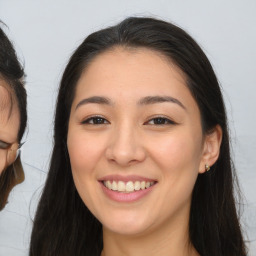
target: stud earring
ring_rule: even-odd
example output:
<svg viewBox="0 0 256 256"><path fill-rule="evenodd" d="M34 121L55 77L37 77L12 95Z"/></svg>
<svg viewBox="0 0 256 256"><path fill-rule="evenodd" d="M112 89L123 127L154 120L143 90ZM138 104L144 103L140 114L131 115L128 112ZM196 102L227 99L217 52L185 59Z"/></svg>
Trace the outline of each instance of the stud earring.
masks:
<svg viewBox="0 0 256 256"><path fill-rule="evenodd" d="M205 165L205 170L207 173L210 169L210 166L206 164Z"/></svg>

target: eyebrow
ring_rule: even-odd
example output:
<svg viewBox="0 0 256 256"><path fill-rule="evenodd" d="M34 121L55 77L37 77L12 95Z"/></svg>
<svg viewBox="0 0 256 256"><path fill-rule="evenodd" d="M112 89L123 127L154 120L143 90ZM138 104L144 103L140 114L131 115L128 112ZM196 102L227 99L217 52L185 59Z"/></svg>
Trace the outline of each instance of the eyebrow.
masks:
<svg viewBox="0 0 256 256"><path fill-rule="evenodd" d="M161 103L169 102L177 104L185 110L186 110L186 107L177 99L173 97L169 96L148 96L143 98L138 101L138 105L147 105ZM93 97L86 98L80 101L77 105L75 109L78 109L80 106L92 103L94 104L113 105L114 105L112 101L108 98L100 96L91 96Z"/></svg>
<svg viewBox="0 0 256 256"><path fill-rule="evenodd" d="M94 96L92 97L86 98L80 101L77 105L75 109L76 109L83 105L91 103L97 104L112 105L112 104L109 98L98 96Z"/></svg>
<svg viewBox="0 0 256 256"><path fill-rule="evenodd" d="M139 101L139 105L147 105L151 104L162 103L169 102L177 104L185 110L186 110L186 107L177 99L173 97L167 96L148 96L143 98Z"/></svg>

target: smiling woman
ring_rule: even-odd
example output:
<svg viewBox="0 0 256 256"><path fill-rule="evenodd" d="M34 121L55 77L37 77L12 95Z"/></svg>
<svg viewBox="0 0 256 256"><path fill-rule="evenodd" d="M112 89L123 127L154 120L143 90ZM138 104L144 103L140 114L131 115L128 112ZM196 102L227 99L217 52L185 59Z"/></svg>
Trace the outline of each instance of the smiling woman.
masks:
<svg viewBox="0 0 256 256"><path fill-rule="evenodd" d="M71 58L63 75L59 91L55 121L55 141L50 169L44 191L38 207L31 239L30 255L99 255L103 256L118 255L178 255L236 256L246 255L233 196L233 183L236 179L232 171L229 149L229 141L224 103L218 83L211 66L204 53L190 36L178 27L163 21L147 18L129 18L117 25L97 32L87 37Z"/></svg>
<svg viewBox="0 0 256 256"><path fill-rule="evenodd" d="M24 86L24 72L17 58L14 48L2 29L0 29L0 210L3 209L7 202L8 196L12 188L24 180L24 174L19 155L19 149L21 145L21 141L26 125L27 120L26 105L26 92Z"/></svg>

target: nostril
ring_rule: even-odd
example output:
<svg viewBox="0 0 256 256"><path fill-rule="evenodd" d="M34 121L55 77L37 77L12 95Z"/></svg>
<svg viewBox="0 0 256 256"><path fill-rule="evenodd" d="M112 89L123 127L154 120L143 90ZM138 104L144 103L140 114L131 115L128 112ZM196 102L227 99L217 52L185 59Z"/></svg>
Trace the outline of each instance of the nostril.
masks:
<svg viewBox="0 0 256 256"><path fill-rule="evenodd" d="M127 166L132 165L136 163L144 161L146 154L143 148L142 148L138 146L124 145L121 148L119 144L119 147L115 146L109 147L106 151L106 158L112 163L116 163L122 166Z"/></svg>

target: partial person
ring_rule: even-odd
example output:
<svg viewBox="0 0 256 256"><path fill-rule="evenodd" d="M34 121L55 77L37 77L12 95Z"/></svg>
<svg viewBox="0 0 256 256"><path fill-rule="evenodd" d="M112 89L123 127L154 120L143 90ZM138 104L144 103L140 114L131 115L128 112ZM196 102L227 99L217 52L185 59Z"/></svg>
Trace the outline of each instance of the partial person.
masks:
<svg viewBox="0 0 256 256"><path fill-rule="evenodd" d="M114 26L98 31L88 36L71 57L61 80L57 102L54 132L54 145L48 177L36 213L31 239L30 256L120 256L165 255L186 256L246 256L246 250L240 226L234 191L237 180L230 156L230 141L226 113L221 90L211 64L197 43L182 29L168 22L150 18L137 18L131 17Z"/></svg>
<svg viewBox="0 0 256 256"><path fill-rule="evenodd" d="M4 208L7 202L9 194L13 187L24 181L24 174L19 153L22 142L21 142L27 123L27 112L26 108L27 104L27 98L24 83L24 70L17 57L14 47L2 29L0 27L0 211Z"/></svg>

